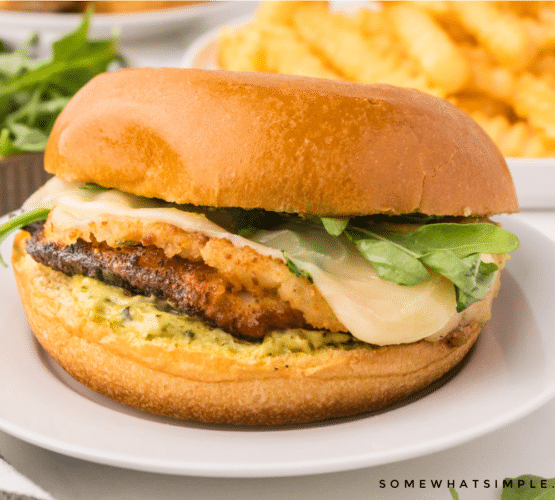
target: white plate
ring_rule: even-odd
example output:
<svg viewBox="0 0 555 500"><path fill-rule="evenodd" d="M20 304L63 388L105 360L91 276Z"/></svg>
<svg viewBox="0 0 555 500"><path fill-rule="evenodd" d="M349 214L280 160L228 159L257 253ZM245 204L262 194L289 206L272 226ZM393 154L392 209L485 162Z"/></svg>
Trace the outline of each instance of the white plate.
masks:
<svg viewBox="0 0 555 500"><path fill-rule="evenodd" d="M11 269L0 269L0 429L24 440L60 453L101 463L148 471L199 476L250 477L299 475L345 470L382 464L423 455L457 445L509 424L538 408L555 395L555 243L524 223L501 217L504 226L519 236L521 245L507 265L500 294L495 303L493 318L484 329L476 346L457 372L410 402L376 414L313 425L282 428L237 428L189 423L149 415L129 409L91 391L68 377L40 348L29 330L16 290ZM2 247L3 256L8 257L10 242Z"/></svg>
<svg viewBox="0 0 555 500"><path fill-rule="evenodd" d="M520 158L507 158L507 162L512 175L521 209L555 208L555 158L540 158L536 159ZM221 69L217 63L219 33L223 27L219 26L206 32L192 43L184 54L180 66L187 68L214 69ZM242 27L252 20L252 16L245 16L226 23L226 25L235 28Z"/></svg>
<svg viewBox="0 0 555 500"><path fill-rule="evenodd" d="M214 15L221 12L230 12L238 7L231 1L212 1L206 3L196 4L191 6L131 13L109 14L97 14L93 16L91 27L91 37L96 38L104 38L110 36L115 28L121 29L121 39L135 39L148 37L164 32L185 28L188 21L194 20L203 16ZM49 13L5 11L0 10L0 30L1 38L17 43L28 38L32 32L40 32L48 40L54 39L74 29L80 24L82 15L77 13Z"/></svg>

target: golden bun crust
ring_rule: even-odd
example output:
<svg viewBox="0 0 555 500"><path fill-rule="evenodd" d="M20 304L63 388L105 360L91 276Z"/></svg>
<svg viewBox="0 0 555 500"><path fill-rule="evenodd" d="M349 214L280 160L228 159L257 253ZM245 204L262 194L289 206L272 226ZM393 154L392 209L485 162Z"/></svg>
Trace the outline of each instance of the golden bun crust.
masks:
<svg viewBox="0 0 555 500"><path fill-rule="evenodd" d="M46 149L45 169L64 179L92 182L140 195L203 206L258 208L275 211L324 215L365 215L379 213L401 214L419 212L431 215L484 215L519 211L512 179L505 160L490 138L470 117L446 101L418 91L379 84L371 85L272 74L161 68L123 69L97 76L76 94L57 119Z"/></svg>
<svg viewBox="0 0 555 500"><path fill-rule="evenodd" d="M21 232L16 238L12 259L20 295L33 332L43 347L72 377L96 391L132 407L157 414L197 421L249 425L260 424L269 425L306 422L361 413L385 407L425 387L457 365L475 342L482 325L476 322L468 324L457 333L458 342L421 342L370 349L320 351L313 355L293 354L265 358L261 360L244 360L202 351L193 352L182 348L169 349L146 342L132 344L115 334L108 325L96 323L75 307L69 289L69 277L36 263L25 251L26 232Z"/></svg>

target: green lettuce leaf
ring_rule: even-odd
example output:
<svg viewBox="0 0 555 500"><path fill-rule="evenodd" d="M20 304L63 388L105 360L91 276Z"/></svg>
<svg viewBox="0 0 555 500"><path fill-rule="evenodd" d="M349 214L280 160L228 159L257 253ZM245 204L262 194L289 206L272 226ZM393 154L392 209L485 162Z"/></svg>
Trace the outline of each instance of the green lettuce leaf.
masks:
<svg viewBox="0 0 555 500"><path fill-rule="evenodd" d="M500 500L555 500L555 478L547 479L539 476L529 475L522 475L515 478L504 478L504 486Z"/></svg>
<svg viewBox="0 0 555 500"><path fill-rule="evenodd" d="M333 236L340 236L345 230L349 223L349 218L345 217L338 218L322 217L320 219L324 227L329 234Z"/></svg>
<svg viewBox="0 0 555 500"><path fill-rule="evenodd" d="M80 26L73 32L55 42L52 47L52 58L47 61L34 59L32 55L34 44L37 38L33 38L14 51L0 53L0 157L26 152L42 151L57 116L76 92L97 74L107 71L112 64L124 65L124 60L118 55L116 38L98 41L88 41L91 11L87 11L84 15Z"/></svg>

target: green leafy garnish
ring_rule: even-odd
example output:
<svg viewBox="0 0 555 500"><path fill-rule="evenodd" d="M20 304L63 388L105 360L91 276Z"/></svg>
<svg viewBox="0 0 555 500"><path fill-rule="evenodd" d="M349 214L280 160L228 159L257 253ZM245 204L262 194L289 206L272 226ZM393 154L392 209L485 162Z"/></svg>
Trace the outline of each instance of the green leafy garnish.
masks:
<svg viewBox="0 0 555 500"><path fill-rule="evenodd" d="M413 231L388 231L376 226L373 230L349 226L344 231L361 253L374 267L381 278L398 284L413 286L429 278L428 268L434 270L454 283L457 303L457 311L461 312L475 302L483 299L491 288L498 268L496 264L481 262L480 253L507 253L517 248L519 243L515 235L492 224L485 223L458 224L454 223L437 223L422 226Z"/></svg>
<svg viewBox="0 0 555 500"><path fill-rule="evenodd" d="M46 219L50 210L49 208L38 208L36 209L12 218L0 226L0 244L13 232L33 222ZM0 265L7 268L7 266L0 254Z"/></svg>
<svg viewBox="0 0 555 500"><path fill-rule="evenodd" d="M424 255L421 259L424 264L440 273L454 283L456 287L457 308L457 312L461 312L473 303L484 298L485 298L493 283L499 266L493 263L485 263L481 261L480 254L476 253L464 258L458 258L450 249Z"/></svg>
<svg viewBox="0 0 555 500"><path fill-rule="evenodd" d="M122 240L120 241L116 241L116 245L121 246L139 246L142 244L140 243L135 241L129 240Z"/></svg>
<svg viewBox="0 0 555 500"><path fill-rule="evenodd" d="M101 41L88 41L91 11L87 11L84 15L80 26L75 31L53 43L51 60L47 61L34 59L31 54L36 36L14 51L8 52L5 44L0 44L0 124L0 157L26 152L43 151L46 145L47 138L58 115L70 99L82 86L99 73L105 72L112 63L117 62L123 66L123 61L117 52L117 40L113 38Z"/></svg>
<svg viewBox="0 0 555 500"><path fill-rule="evenodd" d="M555 500L555 478L550 479L546 479L542 477L531 475L522 475L515 478L505 478L503 481L503 487L501 500Z"/></svg>
<svg viewBox="0 0 555 500"><path fill-rule="evenodd" d="M449 490L451 494L452 498L452 500L459 500L459 496L457 492L454 488L450 488Z"/></svg>
<svg viewBox="0 0 555 500"><path fill-rule="evenodd" d="M349 218L345 217L338 218L322 217L320 219L324 227L329 234L333 236L340 236L345 230L349 223Z"/></svg>
<svg viewBox="0 0 555 500"><path fill-rule="evenodd" d="M518 247L518 240L515 235L492 224L486 223L472 223L468 224L450 223L436 223L423 225L414 231L383 231L376 228L376 232L420 255L440 251L449 250L459 257L464 257L474 253L504 253L508 247L512 250Z"/></svg>
<svg viewBox="0 0 555 500"><path fill-rule="evenodd" d="M90 183L86 183L78 187L80 188L80 189L88 191L96 192L109 190L112 188L108 188L91 182Z"/></svg>
<svg viewBox="0 0 555 500"><path fill-rule="evenodd" d="M284 257L286 261L289 271L298 277L304 277L308 279L310 283L313 283L313 279L311 275L305 270L299 269L294 263L287 255L283 250L282 252Z"/></svg>
<svg viewBox="0 0 555 500"><path fill-rule="evenodd" d="M416 255L406 249L386 240L375 238L369 238L365 235L354 231L349 231L347 235L355 245L362 255L372 264L379 276L383 279L403 285L412 286L416 285L429 278L429 274L426 268L418 259Z"/></svg>
<svg viewBox="0 0 555 500"><path fill-rule="evenodd" d="M282 223L287 217L286 215L260 209L253 209L249 210L240 208L229 208L225 210L228 220L223 220L221 211L218 213L206 214L210 219L215 215L219 216L219 220L215 221L224 227L228 227L230 231L243 237L248 238L264 229L269 229Z"/></svg>

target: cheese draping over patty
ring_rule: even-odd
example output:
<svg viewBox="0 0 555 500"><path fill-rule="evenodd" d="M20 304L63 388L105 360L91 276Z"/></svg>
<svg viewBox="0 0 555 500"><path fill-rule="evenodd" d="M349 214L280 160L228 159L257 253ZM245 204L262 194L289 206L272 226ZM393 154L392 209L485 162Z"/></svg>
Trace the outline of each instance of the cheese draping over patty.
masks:
<svg viewBox="0 0 555 500"><path fill-rule="evenodd" d="M248 247L265 256L285 262L283 252L300 268L310 273L315 287L326 300L339 321L358 339L375 345L387 345L413 342L426 338L434 340L447 334L464 321L465 316L489 318L489 300L475 303L462 313L457 313L454 285L438 273L432 273L429 279L415 286L402 286L379 278L373 267L347 238L330 236L323 228L293 222L284 224L273 230L261 231L249 239L230 233L201 213L186 211L167 203L135 196L115 190L88 190L80 188L81 183L69 182L54 178L33 195L24 206L25 211L40 206L56 209L56 223L61 223L66 227L81 225L104 216L141 219L146 221L167 223L188 232L203 233L208 237L229 240L236 248Z"/></svg>

